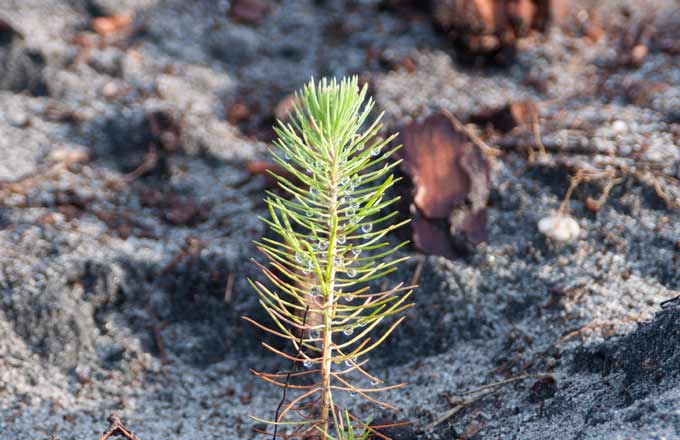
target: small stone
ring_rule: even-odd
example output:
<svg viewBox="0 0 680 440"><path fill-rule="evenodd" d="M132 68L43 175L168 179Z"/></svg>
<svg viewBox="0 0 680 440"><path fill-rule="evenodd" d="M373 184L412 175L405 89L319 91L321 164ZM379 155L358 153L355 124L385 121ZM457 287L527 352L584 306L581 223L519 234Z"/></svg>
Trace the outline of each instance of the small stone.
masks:
<svg viewBox="0 0 680 440"><path fill-rule="evenodd" d="M22 128L28 127L30 125L30 121L27 115L23 111L17 110L10 110L7 114L7 118L9 123L13 126L17 127Z"/></svg>
<svg viewBox="0 0 680 440"><path fill-rule="evenodd" d="M574 218L568 215L560 214L555 214L542 218L538 223L538 228L541 233L550 238L556 241L565 242L571 241L577 238L580 232L580 227Z"/></svg>
<svg viewBox="0 0 680 440"><path fill-rule="evenodd" d="M627 125L624 121L620 120L616 120L614 121L613 121L611 126L613 130L617 132L618 133L622 133L627 131L628 130L628 126Z"/></svg>

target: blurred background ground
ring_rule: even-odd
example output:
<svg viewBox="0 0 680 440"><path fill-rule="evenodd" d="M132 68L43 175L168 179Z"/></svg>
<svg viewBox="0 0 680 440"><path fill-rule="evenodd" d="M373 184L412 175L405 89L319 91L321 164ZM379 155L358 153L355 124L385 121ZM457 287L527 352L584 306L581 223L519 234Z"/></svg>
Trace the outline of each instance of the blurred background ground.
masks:
<svg viewBox="0 0 680 440"><path fill-rule="evenodd" d="M263 336L241 322L240 315L262 315L245 278L258 276L249 259L255 255L251 241L265 232L255 216L267 213L261 200L266 181L248 166L266 159L274 119L285 114L286 97L312 77L358 74L369 86L392 132L446 108L463 121L473 121L481 113L527 100L536 106L547 155L529 162L535 131L518 128L506 133L478 122L479 134L504 151L492 164L486 242L453 259L431 256L413 260L388 281L409 281L422 261L415 307L388 346L374 356L372 371L394 382L406 380L411 386L385 396L414 425L391 434L400 439L571 439L680 438L680 308L659 306L680 293L680 224L676 207L680 132L680 4L675 1L571 1L559 24L527 33L512 44L514 50L473 56L426 2L395 1L3 0L0 4L0 439L95 439L106 426L106 416L116 410L141 439L255 439L249 413L271 418L280 397L278 390L254 380L246 367L281 369L288 367L256 344ZM591 204L608 182L598 181L578 186L568 205L581 230L578 239L559 245L538 232L537 221L558 209L575 168L612 159L629 169L601 207ZM512 382L430 430L423 429L452 407L459 393L521 374L548 374ZM380 420L393 416L354 400L346 401L357 413Z"/></svg>

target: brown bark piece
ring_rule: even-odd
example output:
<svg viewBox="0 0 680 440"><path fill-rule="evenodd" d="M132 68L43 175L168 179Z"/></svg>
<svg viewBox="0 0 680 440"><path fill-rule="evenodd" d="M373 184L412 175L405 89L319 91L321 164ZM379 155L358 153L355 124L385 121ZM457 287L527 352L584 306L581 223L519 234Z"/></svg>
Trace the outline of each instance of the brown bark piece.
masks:
<svg viewBox="0 0 680 440"><path fill-rule="evenodd" d="M471 54L496 57L497 61L507 62L514 52L516 40L527 35L532 30L545 31L552 22L562 22L568 11L568 0L434 0L433 19L449 36L452 41Z"/></svg>
<svg viewBox="0 0 680 440"><path fill-rule="evenodd" d="M402 129L399 142L404 145L398 154L404 159L402 170L409 176L413 186L412 195L412 209L414 213L413 232L415 245L423 252L452 257L462 245L480 243L486 239L486 204L489 192L489 167L479 147L468 141L464 134L456 130L445 115L439 114L428 118L422 123L413 123Z"/></svg>

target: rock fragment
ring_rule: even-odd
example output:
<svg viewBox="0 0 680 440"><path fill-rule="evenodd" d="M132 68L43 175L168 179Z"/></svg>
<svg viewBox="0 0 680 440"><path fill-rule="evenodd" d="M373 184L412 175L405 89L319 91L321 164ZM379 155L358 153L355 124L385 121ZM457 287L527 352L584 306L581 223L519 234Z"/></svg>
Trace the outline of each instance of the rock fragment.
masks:
<svg viewBox="0 0 680 440"><path fill-rule="evenodd" d="M574 218L566 214L557 213L543 218L538 223L538 228L540 232L549 238L559 242L567 242L575 240L578 236L580 232L580 227Z"/></svg>

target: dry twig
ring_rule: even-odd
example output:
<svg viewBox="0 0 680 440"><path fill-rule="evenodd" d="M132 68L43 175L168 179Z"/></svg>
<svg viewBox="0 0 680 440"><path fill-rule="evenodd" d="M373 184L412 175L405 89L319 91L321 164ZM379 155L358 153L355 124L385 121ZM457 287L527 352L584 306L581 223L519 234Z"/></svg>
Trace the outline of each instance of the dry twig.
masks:
<svg viewBox="0 0 680 440"><path fill-rule="evenodd" d="M428 431L433 429L442 423L458 414L467 407L475 403L485 397L498 391L504 386L527 379L536 378L541 378L551 376L546 374L526 374L485 385L479 388L461 394L460 396L472 396L466 398L450 399L454 403L454 407L446 411L431 423L427 425L424 429Z"/></svg>
<svg viewBox="0 0 680 440"><path fill-rule="evenodd" d="M608 328L613 329L616 325L630 323L636 323L642 320L642 316L629 316L617 320L595 323L588 324L581 327L572 331L568 332L561 337L560 342L566 341L584 332L589 330L593 330L601 328Z"/></svg>
<svg viewBox="0 0 680 440"><path fill-rule="evenodd" d="M116 413L112 413L107 419L109 425L102 435L98 440L106 440L110 437L121 436L129 440L139 440L132 432L124 426L119 417Z"/></svg>
<svg viewBox="0 0 680 440"><path fill-rule="evenodd" d="M485 156L492 158L492 159L501 155L502 151L496 148L490 146L475 133L461 122L447 109L442 109L442 112L451 123L455 129L462 132L476 145L481 149Z"/></svg>

